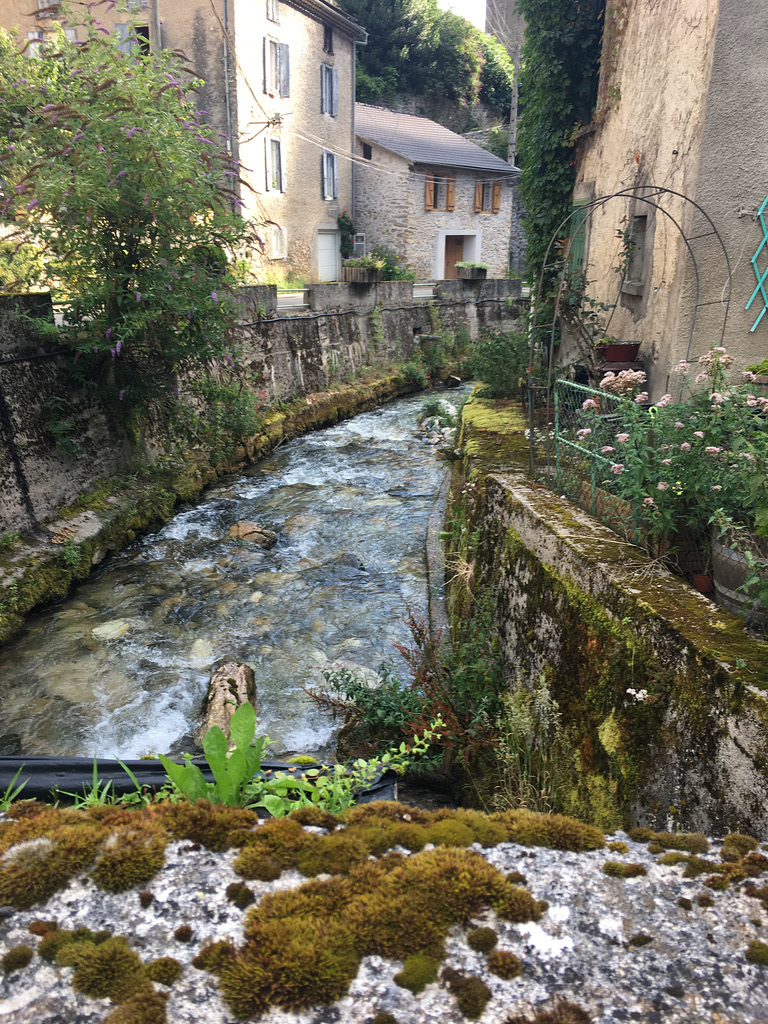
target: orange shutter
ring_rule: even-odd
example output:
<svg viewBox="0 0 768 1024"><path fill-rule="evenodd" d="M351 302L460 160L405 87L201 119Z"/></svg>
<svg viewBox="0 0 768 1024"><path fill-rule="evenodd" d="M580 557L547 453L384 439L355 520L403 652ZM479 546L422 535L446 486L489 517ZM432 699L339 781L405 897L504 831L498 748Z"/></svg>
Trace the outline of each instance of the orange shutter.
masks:
<svg viewBox="0 0 768 1024"><path fill-rule="evenodd" d="M435 178L432 176L426 176L425 201L425 210L435 210L434 198L435 192Z"/></svg>
<svg viewBox="0 0 768 1024"><path fill-rule="evenodd" d="M491 211L493 214L500 212L501 204L501 182L494 182L492 189L492 204Z"/></svg>
<svg viewBox="0 0 768 1024"><path fill-rule="evenodd" d="M448 178L446 181L446 211L455 211L455 178Z"/></svg>
<svg viewBox="0 0 768 1024"><path fill-rule="evenodd" d="M483 181L476 181L475 190L475 212L477 213L482 212L483 204Z"/></svg>

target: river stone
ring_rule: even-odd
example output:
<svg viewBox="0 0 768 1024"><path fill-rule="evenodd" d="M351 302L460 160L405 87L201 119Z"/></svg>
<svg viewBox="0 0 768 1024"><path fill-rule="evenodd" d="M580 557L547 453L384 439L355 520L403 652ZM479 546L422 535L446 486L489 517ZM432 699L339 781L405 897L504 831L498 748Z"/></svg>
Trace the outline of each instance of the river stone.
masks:
<svg viewBox="0 0 768 1024"><path fill-rule="evenodd" d="M300 513L288 518L283 525L282 532L290 538L308 533L316 528L320 522L320 517L306 513Z"/></svg>
<svg viewBox="0 0 768 1024"><path fill-rule="evenodd" d="M92 629L93 635L103 640L116 639L123 636L132 629L129 621L125 619L116 619L105 623Z"/></svg>
<svg viewBox="0 0 768 1024"><path fill-rule="evenodd" d="M198 638L193 643L190 650L189 659L191 667L202 668L208 666L213 659L213 651L212 644L207 639Z"/></svg>
<svg viewBox="0 0 768 1024"><path fill-rule="evenodd" d="M259 524L251 521L241 520L229 528L229 537L236 539L240 539L266 549L272 548L277 542L277 535L272 531L263 527Z"/></svg>
<svg viewBox="0 0 768 1024"><path fill-rule="evenodd" d="M205 700L200 725L195 738L198 744L202 745L203 738L210 727L218 726L229 741L231 716L240 705L249 702L255 706L256 696L255 678L253 670L247 664L230 661L219 667L212 675ZM234 749L234 744L230 743L230 749Z"/></svg>

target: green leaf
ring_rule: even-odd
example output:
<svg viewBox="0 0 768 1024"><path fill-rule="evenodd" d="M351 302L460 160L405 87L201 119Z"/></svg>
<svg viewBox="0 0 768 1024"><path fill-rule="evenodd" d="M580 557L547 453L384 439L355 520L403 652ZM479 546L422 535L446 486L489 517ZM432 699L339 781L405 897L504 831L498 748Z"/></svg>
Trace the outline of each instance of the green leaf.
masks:
<svg viewBox="0 0 768 1024"><path fill-rule="evenodd" d="M240 705L233 714L230 723L230 733L238 750L245 750L254 739L256 728L256 714L252 704L247 702Z"/></svg>
<svg viewBox="0 0 768 1024"><path fill-rule="evenodd" d="M264 807L274 817L282 817L292 809L288 801L276 795L266 795L260 805Z"/></svg>
<svg viewBox="0 0 768 1024"><path fill-rule="evenodd" d="M176 764L163 755L158 755L161 762L170 780L186 798L193 802L208 795L209 785L206 781L200 769L195 765L188 763L182 766Z"/></svg>

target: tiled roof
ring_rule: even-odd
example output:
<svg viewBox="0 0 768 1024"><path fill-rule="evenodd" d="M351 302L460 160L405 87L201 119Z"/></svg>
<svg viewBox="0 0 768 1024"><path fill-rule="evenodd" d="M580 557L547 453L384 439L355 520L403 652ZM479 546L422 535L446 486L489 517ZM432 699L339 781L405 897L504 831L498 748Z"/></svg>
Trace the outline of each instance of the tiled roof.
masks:
<svg viewBox="0 0 768 1024"><path fill-rule="evenodd" d="M355 131L360 137L383 147L415 163L484 171L498 175L518 175L518 169L448 129L427 118L392 111L379 107L355 103Z"/></svg>

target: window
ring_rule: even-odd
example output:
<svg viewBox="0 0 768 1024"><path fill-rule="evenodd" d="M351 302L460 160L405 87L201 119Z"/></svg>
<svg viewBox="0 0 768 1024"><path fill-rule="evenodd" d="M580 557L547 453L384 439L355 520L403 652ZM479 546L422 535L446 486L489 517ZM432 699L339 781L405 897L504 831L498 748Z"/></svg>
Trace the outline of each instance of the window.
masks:
<svg viewBox="0 0 768 1024"><path fill-rule="evenodd" d="M324 41L323 46L324 52L330 55L334 54L333 45L333 27L324 24Z"/></svg>
<svg viewBox="0 0 768 1024"><path fill-rule="evenodd" d="M496 213L500 212L501 204L501 182L479 181L475 182L475 212L480 213Z"/></svg>
<svg viewBox="0 0 768 1024"><path fill-rule="evenodd" d="M115 32L118 38L118 49L122 52L128 54L139 53L146 56L150 51L148 26L134 25L126 23L115 23Z"/></svg>
<svg viewBox="0 0 768 1024"><path fill-rule="evenodd" d="M45 40L43 34L39 31L33 31L26 34L27 40L26 53L28 57L35 57L39 56L41 43Z"/></svg>
<svg viewBox="0 0 768 1024"><path fill-rule="evenodd" d="M290 91L289 46L269 37L264 37L264 92L274 96L289 97Z"/></svg>
<svg viewBox="0 0 768 1024"><path fill-rule="evenodd" d="M267 0L266 7L267 18L274 22L279 23L279 0Z"/></svg>
<svg viewBox="0 0 768 1024"><path fill-rule="evenodd" d="M648 231L648 217L644 215L632 217L628 241L629 245L629 263L625 279L622 285L622 292L634 296L642 296L644 288L646 239Z"/></svg>
<svg viewBox="0 0 768 1024"><path fill-rule="evenodd" d="M321 112L330 114L332 116L337 116L338 112L338 73L337 69L325 63L321 65Z"/></svg>
<svg viewBox="0 0 768 1024"><path fill-rule="evenodd" d="M271 259L283 259L287 258L287 234L286 230L277 224L270 225L269 242L269 254Z"/></svg>
<svg viewBox="0 0 768 1024"><path fill-rule="evenodd" d="M455 207L455 177L440 177L428 175L426 179L425 196L425 209L435 211L453 211Z"/></svg>
<svg viewBox="0 0 768 1024"><path fill-rule="evenodd" d="M77 41L77 28L65 28L64 31L65 37L68 41L73 42Z"/></svg>
<svg viewBox="0 0 768 1024"><path fill-rule="evenodd" d="M322 192L324 200L331 200L338 197L337 155L324 150L322 157Z"/></svg>
<svg viewBox="0 0 768 1024"><path fill-rule="evenodd" d="M283 145L281 140L271 136L266 136L265 143L266 185L266 189L281 192L286 192L286 178Z"/></svg>
<svg viewBox="0 0 768 1024"><path fill-rule="evenodd" d="M362 145L363 155L364 160L372 160L372 148L370 144L364 143Z"/></svg>
<svg viewBox="0 0 768 1024"><path fill-rule="evenodd" d="M43 19L53 18L58 15L59 0L37 0L37 17Z"/></svg>

